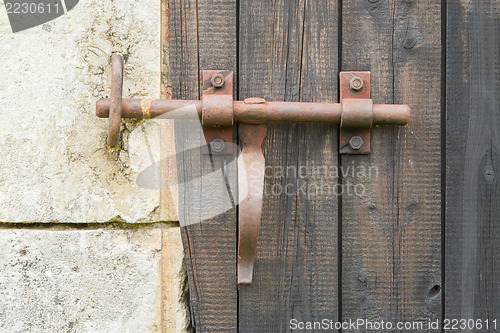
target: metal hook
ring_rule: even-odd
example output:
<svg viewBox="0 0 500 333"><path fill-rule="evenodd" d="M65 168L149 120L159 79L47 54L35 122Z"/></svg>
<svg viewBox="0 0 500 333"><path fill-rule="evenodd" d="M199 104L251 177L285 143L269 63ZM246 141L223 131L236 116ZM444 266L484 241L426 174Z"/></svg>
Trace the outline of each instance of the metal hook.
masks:
<svg viewBox="0 0 500 333"><path fill-rule="evenodd" d="M248 284L252 282L254 264L257 244L258 234L261 223L261 221L264 187L265 160L261 147L266 135L267 129L266 125L255 125L241 124L239 127L239 132L243 147L241 156L238 161L238 178L240 193L245 188L247 193L246 197L239 202L239 231L238 254L238 284Z"/></svg>
<svg viewBox="0 0 500 333"><path fill-rule="evenodd" d="M111 101L109 113L109 122L108 135L107 142L109 146L113 147L118 145L119 141L120 125L121 123L122 107L123 73L123 56L115 52L112 56L112 63L111 67L112 71L111 84L111 92L110 99Z"/></svg>

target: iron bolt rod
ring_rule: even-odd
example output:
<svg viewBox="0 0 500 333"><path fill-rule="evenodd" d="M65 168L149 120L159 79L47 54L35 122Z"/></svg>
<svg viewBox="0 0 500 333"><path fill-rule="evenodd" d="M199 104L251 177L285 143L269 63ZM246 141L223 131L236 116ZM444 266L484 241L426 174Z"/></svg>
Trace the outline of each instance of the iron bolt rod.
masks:
<svg viewBox="0 0 500 333"><path fill-rule="evenodd" d="M299 122L340 123L342 115L342 103L314 103L292 102L265 102L265 122ZM190 119L194 113L186 112L190 108L195 108L199 120L202 116L202 100L170 100L160 99L156 100L136 99L123 99L122 101L122 118L148 119L161 116L165 119ZM410 117L410 108L406 105L395 105L373 104L373 125L406 125ZM248 112L255 106L241 101L233 101L233 108L234 120L243 123L255 124L262 123L262 119L256 119L253 112ZM108 97L96 101L96 115L100 118L108 118L111 101Z"/></svg>

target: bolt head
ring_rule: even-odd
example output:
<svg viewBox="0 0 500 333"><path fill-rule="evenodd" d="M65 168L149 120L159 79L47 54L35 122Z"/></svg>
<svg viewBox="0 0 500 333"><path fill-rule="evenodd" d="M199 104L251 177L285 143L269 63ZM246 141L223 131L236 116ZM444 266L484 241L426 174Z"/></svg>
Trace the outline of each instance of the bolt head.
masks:
<svg viewBox="0 0 500 333"><path fill-rule="evenodd" d="M417 43L417 39L415 37L411 36L408 36L403 42L403 47L406 49L412 49Z"/></svg>
<svg viewBox="0 0 500 333"><path fill-rule="evenodd" d="M350 88L353 90L358 91L364 88L364 82L362 78L358 77L355 77L351 79L350 84Z"/></svg>
<svg viewBox="0 0 500 333"><path fill-rule="evenodd" d="M224 150L225 146L225 142L221 139L217 138L210 142L210 145L211 151L218 153L220 153Z"/></svg>
<svg viewBox="0 0 500 333"><path fill-rule="evenodd" d="M353 136L349 141L349 143L350 147L354 150L358 150L362 147L364 143L363 139L359 136Z"/></svg>
<svg viewBox="0 0 500 333"><path fill-rule="evenodd" d="M214 87L219 88L223 87L225 83L225 79L223 75L221 74L214 74L211 79L211 83Z"/></svg>

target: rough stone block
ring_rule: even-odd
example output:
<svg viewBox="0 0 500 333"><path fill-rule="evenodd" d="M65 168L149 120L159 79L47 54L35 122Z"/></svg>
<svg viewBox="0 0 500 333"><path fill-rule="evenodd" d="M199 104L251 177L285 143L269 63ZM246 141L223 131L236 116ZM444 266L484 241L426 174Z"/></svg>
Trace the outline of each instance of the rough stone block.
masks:
<svg viewBox="0 0 500 333"><path fill-rule="evenodd" d="M180 228L170 228L163 231L163 259L162 261L164 266L163 273L164 325L165 332L179 333L182 332L191 332L191 328L190 315L188 307L189 298L188 289L188 284L184 262L184 254L180 230Z"/></svg>
<svg viewBox="0 0 500 333"><path fill-rule="evenodd" d="M158 209L160 200L158 187L144 188L138 185L136 180L142 170L159 159L160 140L152 120L146 125L140 121L125 120L122 129L122 143L120 148L112 149L106 146L107 120L95 117L95 103L98 98L110 96L110 54L121 51L126 61L125 66L124 97L160 98L160 0L122 1L89 0L80 2L73 10L49 23L18 33L12 34L3 2L0 0L0 78L0 110L2 117L0 125L0 222L100 222L113 221L142 222L157 221L159 217Z"/></svg>
<svg viewBox="0 0 500 333"><path fill-rule="evenodd" d="M33 332L161 332L162 272L161 261L162 229L152 226L139 228L80 230L64 228L41 230L30 229L8 230L0 230L0 313L0 332L18 333Z"/></svg>

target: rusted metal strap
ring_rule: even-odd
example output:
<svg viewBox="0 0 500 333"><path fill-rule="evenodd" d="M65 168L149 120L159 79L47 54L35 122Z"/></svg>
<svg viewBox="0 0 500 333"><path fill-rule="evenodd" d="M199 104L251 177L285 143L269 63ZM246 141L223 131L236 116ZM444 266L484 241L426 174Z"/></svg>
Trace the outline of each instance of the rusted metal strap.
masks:
<svg viewBox="0 0 500 333"><path fill-rule="evenodd" d="M202 73L203 90L202 99L202 108L201 119L206 145L204 149L204 154L220 155L233 154L233 92L233 71L204 70Z"/></svg>
<svg viewBox="0 0 500 333"><path fill-rule="evenodd" d="M371 154L370 129L375 124L374 120L383 119L383 117L375 116L373 110L373 103L370 97L370 72L340 72L340 93L342 108L342 116L339 139L340 145L340 153L345 154Z"/></svg>
<svg viewBox="0 0 500 333"><path fill-rule="evenodd" d="M257 125L241 124L239 127L239 132L242 145L242 153L238 161L238 172L239 192L246 194L239 204L239 222L238 263L238 284L248 284L252 282L253 272L258 235L261 222L264 186L265 159L262 152L262 143L265 138L267 129L266 125Z"/></svg>

